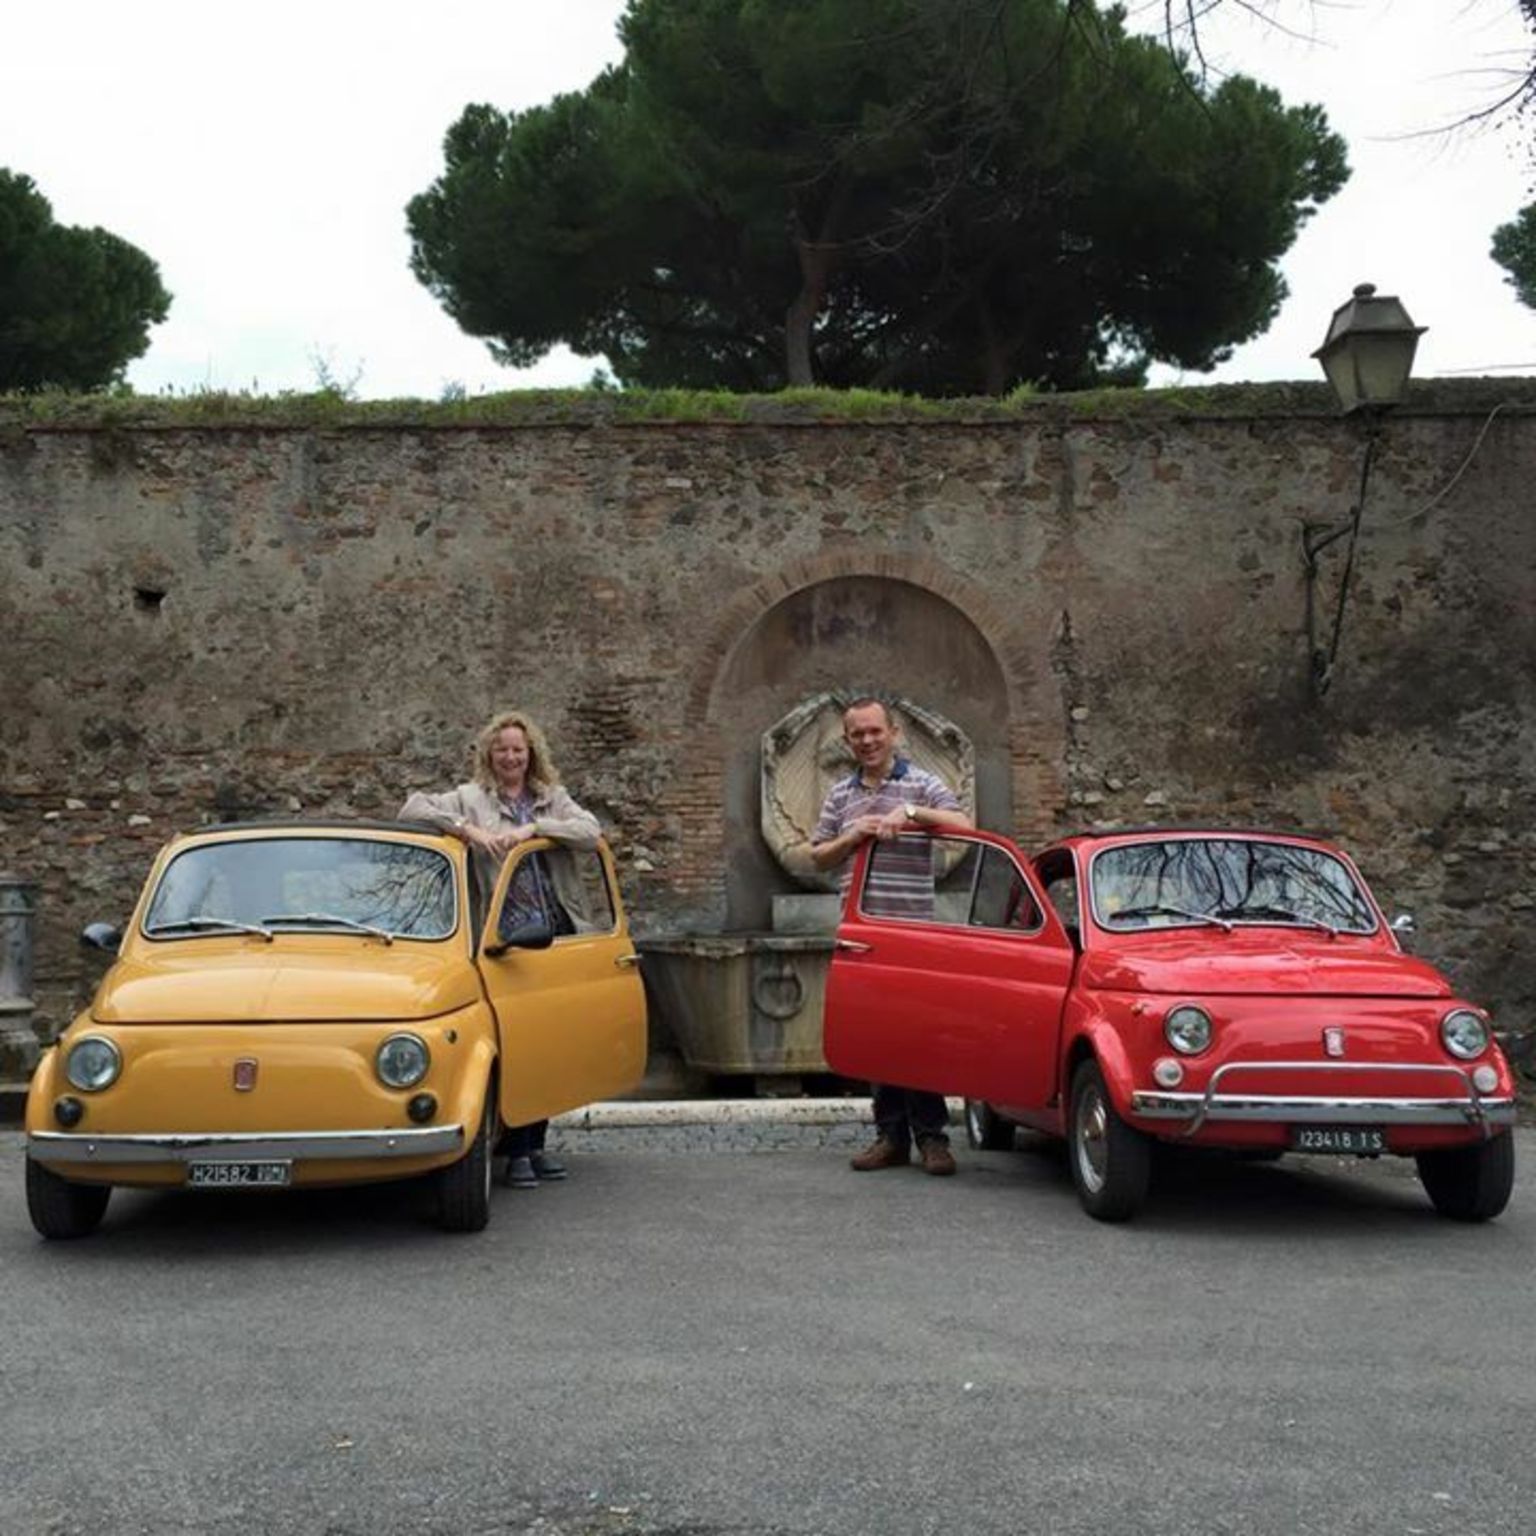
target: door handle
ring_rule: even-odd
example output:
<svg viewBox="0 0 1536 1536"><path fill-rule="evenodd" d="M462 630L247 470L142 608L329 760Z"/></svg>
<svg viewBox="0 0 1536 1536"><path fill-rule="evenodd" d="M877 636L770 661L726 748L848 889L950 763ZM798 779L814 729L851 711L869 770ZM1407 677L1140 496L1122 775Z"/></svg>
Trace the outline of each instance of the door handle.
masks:
<svg viewBox="0 0 1536 1536"><path fill-rule="evenodd" d="M639 964L640 958L637 953L630 953L616 957L614 963L617 967L626 968L634 967Z"/></svg>
<svg viewBox="0 0 1536 1536"><path fill-rule="evenodd" d="M873 952L874 946L862 942L839 938L835 940L835 948L841 951L860 954Z"/></svg>

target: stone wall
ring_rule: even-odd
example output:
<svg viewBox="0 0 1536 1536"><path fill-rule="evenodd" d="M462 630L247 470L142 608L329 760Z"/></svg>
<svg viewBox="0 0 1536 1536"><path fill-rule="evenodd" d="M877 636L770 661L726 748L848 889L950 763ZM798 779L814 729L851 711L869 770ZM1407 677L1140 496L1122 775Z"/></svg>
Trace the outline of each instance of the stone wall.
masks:
<svg viewBox="0 0 1536 1536"><path fill-rule="evenodd" d="M275 812L391 814L407 789L462 778L467 739L494 706L517 703L545 720L570 785L611 827L640 931L764 926L771 892L790 888L757 837L756 757L761 731L812 691L853 684L890 688L945 713L976 742L981 819L1033 843L1090 821L1270 824L1335 832L1356 854L1386 905L1418 914L1421 950L1520 1031L1534 996L1528 927L1535 898L1536 612L1533 583L1536 423L1518 396L1489 421L1497 395L1445 388L1386 423L1368 499L1334 681L1321 700L1310 691L1303 528L1346 519L1358 483L1362 432L1317 406L1195 412L1158 397L1114 414L1060 404L983 417L705 422L608 419L309 424L0 422L1 866L43 883L36 988L44 1027L60 1026L92 980L75 938L85 920L125 916L154 847L176 828ZM1343 538L1321 553L1315 598L1326 641L1348 552Z"/></svg>

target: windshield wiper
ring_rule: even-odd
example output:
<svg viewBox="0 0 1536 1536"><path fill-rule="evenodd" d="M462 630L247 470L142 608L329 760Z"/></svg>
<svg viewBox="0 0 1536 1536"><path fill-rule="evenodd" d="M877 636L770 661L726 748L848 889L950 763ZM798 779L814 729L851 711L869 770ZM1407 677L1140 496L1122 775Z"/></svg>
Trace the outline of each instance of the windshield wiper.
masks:
<svg viewBox="0 0 1536 1536"><path fill-rule="evenodd" d="M1326 932L1332 937L1337 937L1340 930L1322 919L1303 916L1283 907L1269 904L1254 904L1221 909L1221 916L1239 921L1270 922L1300 926Z"/></svg>
<svg viewBox="0 0 1536 1536"><path fill-rule="evenodd" d="M304 913L276 914L263 917L262 922L269 924L297 925L321 927L338 927L352 931L361 932L381 939L386 945L393 944L394 935L391 931L342 915L317 912Z"/></svg>
<svg viewBox="0 0 1536 1536"><path fill-rule="evenodd" d="M1202 913L1167 904L1146 904L1122 909L1108 915L1107 922L1112 924L1122 919L1136 919L1164 915L1178 917L1192 922L1216 926L1227 932L1232 932L1233 924L1222 917L1209 913Z"/></svg>
<svg viewBox="0 0 1536 1536"><path fill-rule="evenodd" d="M197 916L174 921L162 922L145 928L146 934L152 937L177 932L241 932L259 935L269 942L273 942L274 934L262 925L217 917Z"/></svg>

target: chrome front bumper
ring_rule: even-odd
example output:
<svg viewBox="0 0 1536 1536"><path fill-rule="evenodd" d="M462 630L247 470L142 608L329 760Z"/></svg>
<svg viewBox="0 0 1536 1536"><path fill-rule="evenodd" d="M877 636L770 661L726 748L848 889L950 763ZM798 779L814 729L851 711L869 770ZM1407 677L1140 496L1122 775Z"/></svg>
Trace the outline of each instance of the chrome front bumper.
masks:
<svg viewBox="0 0 1536 1536"><path fill-rule="evenodd" d="M75 1133L37 1132L27 1137L27 1153L44 1164L167 1164L214 1161L298 1161L411 1158L462 1150L464 1146L463 1126L453 1125L373 1131L316 1131L290 1134L252 1133L186 1133L95 1136Z"/></svg>
<svg viewBox="0 0 1536 1536"><path fill-rule="evenodd" d="M1204 1093L1141 1089L1132 1093L1132 1112L1140 1117L1188 1122L1182 1134L1193 1135L1207 1122L1248 1121L1323 1124L1400 1124L1424 1126L1478 1126L1488 1136L1494 1127L1515 1124L1516 1106L1512 1098L1489 1098L1480 1094L1471 1080L1470 1070L1444 1064L1311 1062L1234 1062L1216 1069ZM1389 1073L1437 1074L1455 1077L1462 1091L1459 1095L1444 1097L1364 1097L1345 1094L1289 1095L1219 1092L1221 1080L1230 1073L1301 1072L1330 1074Z"/></svg>

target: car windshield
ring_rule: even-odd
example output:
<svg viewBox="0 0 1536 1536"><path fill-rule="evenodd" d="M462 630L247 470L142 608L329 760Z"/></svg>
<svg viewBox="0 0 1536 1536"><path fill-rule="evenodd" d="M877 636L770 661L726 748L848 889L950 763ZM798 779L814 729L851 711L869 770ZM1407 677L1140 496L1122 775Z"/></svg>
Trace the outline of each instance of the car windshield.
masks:
<svg viewBox="0 0 1536 1536"><path fill-rule="evenodd" d="M1093 861L1091 883L1096 920L1107 929L1125 931L1152 927L1206 925L1226 929L1252 924L1308 927L1331 932L1370 933L1377 924L1369 902L1343 861L1317 848L1247 839L1205 838L1167 838L1102 850Z"/></svg>
<svg viewBox="0 0 1536 1536"><path fill-rule="evenodd" d="M455 881L450 860L434 850L402 842L359 838L275 837L206 844L176 855L161 877L148 908L143 930L151 937L199 937L243 931L259 933L328 931L435 940L450 936L456 927Z"/></svg>

